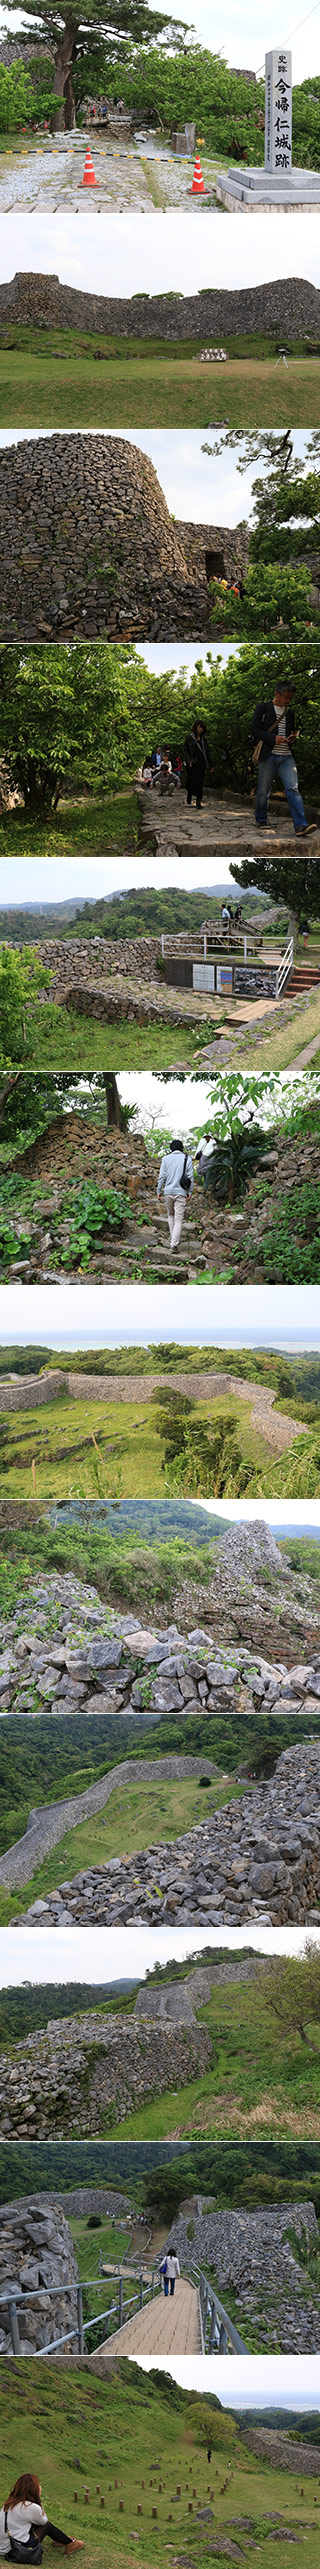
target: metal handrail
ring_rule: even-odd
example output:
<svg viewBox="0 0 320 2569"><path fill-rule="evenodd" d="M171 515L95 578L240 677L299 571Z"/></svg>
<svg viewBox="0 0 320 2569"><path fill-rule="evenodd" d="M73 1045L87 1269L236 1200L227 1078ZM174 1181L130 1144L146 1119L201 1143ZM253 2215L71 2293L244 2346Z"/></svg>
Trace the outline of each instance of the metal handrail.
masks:
<svg viewBox="0 0 320 2569"><path fill-rule="evenodd" d="M277 983L276 996L279 997L285 981L288 977L289 972L292 970L294 959L294 940L292 934L288 941L284 954L281 958L277 973Z"/></svg>
<svg viewBox="0 0 320 2569"><path fill-rule="evenodd" d="M185 2268L184 2271L193 2277L199 2292L204 2354L216 2351L221 2354L227 2351L229 2341L235 2352L246 2355L248 2350L220 2300L215 2289L201 2268L197 2266L190 2269ZM219 2335L217 2340L216 2331L219 2324Z"/></svg>
<svg viewBox="0 0 320 2569"><path fill-rule="evenodd" d="M8 2308L13 2352L15 2356L21 2356L21 2345L19 2325L20 2314L29 2305L45 2298L50 2302L56 2298L60 2299L63 2292L71 2297L76 2291L77 2305L77 2321L71 2329L65 2331L49 2344L32 2350L36 2358L49 2355L60 2346L77 2339L79 2353L83 2352L85 2334L103 2320L109 2321L117 2313L119 2330L124 2325L124 2313L134 2308L136 2303L141 2310L145 2301L154 2297L155 2287L160 2289L160 2280L153 2266L150 2275L150 2285L144 2278L142 2266L135 2271L139 2277L139 2290L123 2298L123 2274L118 2270L119 2289L116 2301L84 2322L83 2315L83 2290L90 2285L90 2289L98 2288L100 2281L100 2276L87 2280L87 2286L60 2283L55 2287L40 2287L19 2297L18 2307L14 2295L8 2297L4 2291L0 2297L0 2307L6 2302Z"/></svg>

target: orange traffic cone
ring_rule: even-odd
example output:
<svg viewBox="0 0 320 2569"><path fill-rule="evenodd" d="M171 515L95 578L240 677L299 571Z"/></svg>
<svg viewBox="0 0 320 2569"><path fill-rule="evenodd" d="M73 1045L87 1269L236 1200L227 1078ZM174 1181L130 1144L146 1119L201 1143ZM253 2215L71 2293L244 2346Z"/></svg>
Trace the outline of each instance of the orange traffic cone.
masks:
<svg viewBox="0 0 320 2569"><path fill-rule="evenodd" d="M200 158L196 156L191 193L196 195L205 193L202 171L201 167Z"/></svg>
<svg viewBox="0 0 320 2569"><path fill-rule="evenodd" d="M94 170L90 149L88 145L86 152L85 163L82 184L85 186L94 186L98 184Z"/></svg>

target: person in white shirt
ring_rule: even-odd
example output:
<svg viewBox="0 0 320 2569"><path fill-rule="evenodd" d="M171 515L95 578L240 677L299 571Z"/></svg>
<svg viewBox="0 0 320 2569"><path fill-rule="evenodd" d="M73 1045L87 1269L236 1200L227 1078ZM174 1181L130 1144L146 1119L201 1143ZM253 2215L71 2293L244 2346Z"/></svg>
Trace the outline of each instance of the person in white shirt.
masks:
<svg viewBox="0 0 320 2569"><path fill-rule="evenodd" d="M42 2562L42 2547L44 2538L48 2537L69 2553L78 2551L84 2544L72 2538L48 2519L41 2503L41 2485L36 2475L27 2472L17 2480L0 2510L0 2556L14 2560L31 2561L35 2564Z"/></svg>
<svg viewBox="0 0 320 2569"><path fill-rule="evenodd" d="M167 2274L170 2286L170 2295L174 2296L175 2284L176 2280L180 2277L180 2263L176 2252L173 2247L167 2256L166 2267L167 2265Z"/></svg>
<svg viewBox="0 0 320 2569"><path fill-rule="evenodd" d="M171 1141L169 1152L164 1154L161 1162L158 1181L157 1194L159 1201L163 1192L167 1213L171 1251L173 1252L179 1245L188 1198L193 1192L193 1167L191 1155L185 1152L183 1142L178 1139Z"/></svg>
<svg viewBox="0 0 320 2569"><path fill-rule="evenodd" d="M197 1146L195 1157L195 1166L199 1179L203 1177L205 1181L208 1166L217 1146L213 1136L205 1133L201 1138Z"/></svg>

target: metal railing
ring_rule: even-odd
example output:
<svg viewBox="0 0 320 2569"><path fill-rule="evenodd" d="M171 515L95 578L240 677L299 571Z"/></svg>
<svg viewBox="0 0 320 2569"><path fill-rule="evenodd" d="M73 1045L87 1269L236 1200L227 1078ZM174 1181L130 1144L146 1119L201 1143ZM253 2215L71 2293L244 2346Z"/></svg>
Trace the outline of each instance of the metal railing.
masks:
<svg viewBox="0 0 320 2569"><path fill-rule="evenodd" d="M105 2319L107 2336L109 2322L116 2317L117 2330L125 2324L125 2313L133 2314L135 2307L142 2309L145 2302L154 2298L155 2291L160 2290L160 2279L157 2269L153 2267L148 2280L144 2276L143 2266L136 2270L138 2278L138 2290L125 2298L123 2290L124 2278L120 2269L117 2273L117 2298L104 2310L98 2310L97 2315L83 2320L83 2290L99 2288L100 2279L96 2277L87 2279L84 2285L72 2286L41 2287L29 2293L20 2293L18 2304L14 2295L7 2296L4 2290L0 2298L0 2310L6 2306L8 2310L12 2347L15 2356L22 2356L19 2321L27 2307L38 2302L42 2305L45 2298L50 2303L56 2299L61 2300L62 2294L72 2296L76 2291L77 2311L77 2321L71 2328L52 2340L49 2344L30 2349L35 2358L49 2356L61 2346L77 2339L78 2353L83 2353L85 2335Z"/></svg>
<svg viewBox="0 0 320 2569"><path fill-rule="evenodd" d="M294 942L293 935L291 935L279 964L277 974L276 993L277 999L281 994L281 992L288 977L292 970L294 961Z"/></svg>
<svg viewBox="0 0 320 2569"><path fill-rule="evenodd" d="M197 2286L199 2297L203 2353L226 2353L230 2344L235 2352L243 2355L247 2354L248 2350L224 2306L221 2302L216 2291L200 2267L192 2267L186 2271Z"/></svg>

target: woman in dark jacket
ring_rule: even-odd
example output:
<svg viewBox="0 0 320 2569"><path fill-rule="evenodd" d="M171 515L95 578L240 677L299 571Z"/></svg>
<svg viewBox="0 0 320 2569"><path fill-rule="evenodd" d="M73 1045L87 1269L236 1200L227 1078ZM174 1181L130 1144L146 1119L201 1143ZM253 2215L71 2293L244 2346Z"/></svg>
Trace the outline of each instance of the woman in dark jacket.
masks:
<svg viewBox="0 0 320 2569"><path fill-rule="evenodd" d="M210 764L205 726L202 721L198 719L187 736L185 742L185 753L187 788L187 802L190 807L194 795L197 809L201 808L203 796L205 777Z"/></svg>

